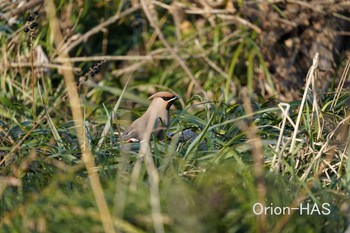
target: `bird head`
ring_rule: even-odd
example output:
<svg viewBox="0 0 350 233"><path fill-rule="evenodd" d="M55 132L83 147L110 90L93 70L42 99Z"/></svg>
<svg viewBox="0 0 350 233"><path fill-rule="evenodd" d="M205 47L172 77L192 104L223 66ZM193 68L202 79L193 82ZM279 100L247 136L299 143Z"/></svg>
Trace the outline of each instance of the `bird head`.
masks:
<svg viewBox="0 0 350 233"><path fill-rule="evenodd" d="M172 105L173 104L175 100L179 99L179 96L173 94L168 92L158 92L149 97L150 100L152 100L152 102L155 102L160 105L165 107L167 111L168 110L169 110Z"/></svg>

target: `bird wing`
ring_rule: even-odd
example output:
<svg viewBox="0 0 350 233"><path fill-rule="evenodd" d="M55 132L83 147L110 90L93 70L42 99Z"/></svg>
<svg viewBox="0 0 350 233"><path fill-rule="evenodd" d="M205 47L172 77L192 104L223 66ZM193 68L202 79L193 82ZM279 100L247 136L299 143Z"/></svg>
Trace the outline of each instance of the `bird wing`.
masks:
<svg viewBox="0 0 350 233"><path fill-rule="evenodd" d="M133 142L134 140L138 140L137 141L141 140L141 136L143 136L139 134L141 133L142 135L143 131L142 129L146 126L142 125L143 120L142 118L138 118L132 123L122 135L121 139L122 141Z"/></svg>

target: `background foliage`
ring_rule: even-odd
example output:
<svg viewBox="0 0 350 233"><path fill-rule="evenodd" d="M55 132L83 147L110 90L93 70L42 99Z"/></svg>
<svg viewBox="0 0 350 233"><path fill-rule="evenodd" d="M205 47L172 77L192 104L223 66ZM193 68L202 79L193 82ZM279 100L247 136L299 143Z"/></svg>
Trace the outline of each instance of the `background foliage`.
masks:
<svg viewBox="0 0 350 233"><path fill-rule="evenodd" d="M348 77L349 61L345 57L348 20L347 1L339 1L335 4L290 1L197 1L7 1L0 1L0 68L0 232L97 232L110 231L106 224L109 216L116 230L124 232L343 232L348 228L349 218L348 108L349 96L344 86ZM181 97L171 110L172 122L170 130L175 135L170 142L150 141L152 161L143 163L138 154L140 145L123 145L115 132L121 132L148 107L147 97L156 91L171 91ZM296 207L309 204L321 208L324 203L329 204L331 214L302 214L297 210L285 215L273 214L255 215L252 208L256 202L271 207ZM78 89L84 126L77 126L72 103L67 95L67 69L73 72ZM83 129L86 145L92 153L94 164L88 165L86 153L79 144L79 129ZM179 141L180 133L189 128L198 135L194 140ZM103 129L111 123L104 140L100 142ZM100 210L104 200L108 205L107 213ZM101 183L102 197L95 194ZM91 181L97 173L100 181ZM336 28L327 22L333 22L340 26ZM50 10L54 11L56 19L51 17Z"/></svg>

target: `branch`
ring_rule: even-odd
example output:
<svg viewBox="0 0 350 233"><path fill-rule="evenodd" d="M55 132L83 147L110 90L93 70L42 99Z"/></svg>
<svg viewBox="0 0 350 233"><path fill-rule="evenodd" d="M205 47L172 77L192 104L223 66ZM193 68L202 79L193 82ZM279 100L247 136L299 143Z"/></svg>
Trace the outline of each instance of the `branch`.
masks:
<svg viewBox="0 0 350 233"><path fill-rule="evenodd" d="M12 17L16 15L18 15L28 10L29 9L33 8L35 6L43 3L43 0L32 0L22 6L23 7L17 8L9 12L4 14L5 15L0 15L0 20L7 20Z"/></svg>

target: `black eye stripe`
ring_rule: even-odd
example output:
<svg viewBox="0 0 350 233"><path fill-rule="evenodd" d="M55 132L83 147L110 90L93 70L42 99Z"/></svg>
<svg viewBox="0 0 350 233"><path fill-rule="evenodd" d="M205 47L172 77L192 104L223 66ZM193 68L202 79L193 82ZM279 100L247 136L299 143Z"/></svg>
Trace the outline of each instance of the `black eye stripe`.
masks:
<svg viewBox="0 0 350 233"><path fill-rule="evenodd" d="M165 101L167 101L173 98L174 98L174 96L172 97L160 97Z"/></svg>

